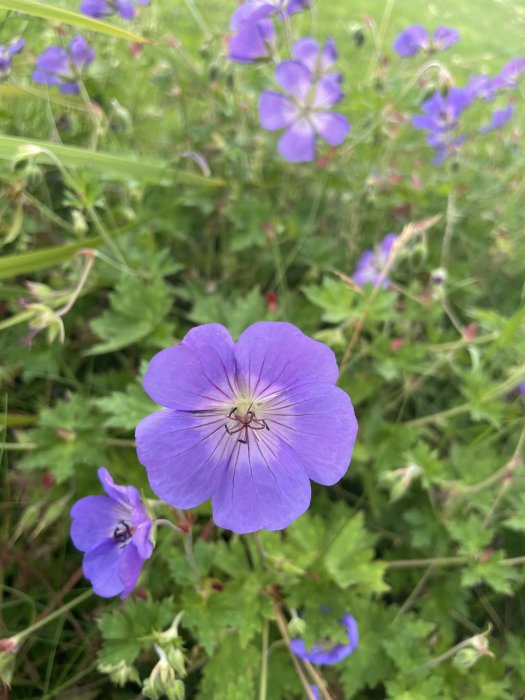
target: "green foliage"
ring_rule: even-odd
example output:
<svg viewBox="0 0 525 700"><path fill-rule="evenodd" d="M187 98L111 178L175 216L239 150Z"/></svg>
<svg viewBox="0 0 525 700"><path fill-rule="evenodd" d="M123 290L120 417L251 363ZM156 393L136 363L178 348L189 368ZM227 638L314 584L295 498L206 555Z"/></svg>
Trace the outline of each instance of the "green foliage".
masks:
<svg viewBox="0 0 525 700"><path fill-rule="evenodd" d="M424 99L450 81L463 86L473 73L494 74L525 45L523 6L518 0L439 3L440 23L459 29L463 40L443 54L400 60L390 49L395 34L408 24L436 25L436 7L407 0L388 4L338 0L292 16L291 36L335 37L347 98L337 107L352 121L353 135L337 150L321 144L315 164L289 164L276 155L277 137L260 128L256 105L261 89L272 89L272 62L241 66L225 60L225 38L234 0L159 0L140 6L132 24L112 14L102 22L81 15L72 0L1 2L3 45L22 34L27 44L0 85L0 390L0 673L12 680L11 698L121 700L138 695L160 696L165 682L188 700L252 700L260 695L263 649L268 646L267 700L303 700L305 692L284 642L281 626L308 646L348 642L341 616L350 612L359 624L359 647L338 665L317 667L334 700L519 700L525 687L523 627L525 500L524 443L525 322L523 263L523 85L464 114L469 137L459 154L437 167L423 134L410 126ZM249 324L262 320L291 322L332 348L341 367L339 386L352 397L360 429L348 474L331 488L314 485L309 510L284 531L238 536L215 527L209 501L186 513L157 502L133 448L135 424L157 408L140 386L151 355L179 341L197 323L223 323L236 338ZM95 469L106 465L119 483L135 484L153 514L181 529L157 527L155 553L144 565L138 589L125 601L92 598L49 620L11 654L5 642L86 590L80 556L70 542L68 513L75 498L102 493ZM82 29L97 52L77 96L31 82L35 57L50 45L65 45ZM393 267L389 288L357 287L351 278L362 251L376 247L387 232L411 234ZM512 122L499 132L477 136L480 125L510 97L517 111ZM33 337L36 304L49 310L41 333ZM276 22L280 58L287 57L286 25ZM53 324L63 323L64 339L52 336ZM437 267L447 274L441 285L432 280Z"/></svg>

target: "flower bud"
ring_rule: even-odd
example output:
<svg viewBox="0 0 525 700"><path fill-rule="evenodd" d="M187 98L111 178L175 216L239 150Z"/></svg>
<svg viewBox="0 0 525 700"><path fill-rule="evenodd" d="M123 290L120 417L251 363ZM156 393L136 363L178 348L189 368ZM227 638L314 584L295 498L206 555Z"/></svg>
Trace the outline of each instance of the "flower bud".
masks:
<svg viewBox="0 0 525 700"><path fill-rule="evenodd" d="M164 650L166 654L167 659L169 663L178 675L182 677L186 677L185 660L184 655L181 649L173 645L172 647Z"/></svg>
<svg viewBox="0 0 525 700"><path fill-rule="evenodd" d="M288 624L288 631L291 638L302 637L304 636L307 626L306 622L301 618L297 615L294 615Z"/></svg>
<svg viewBox="0 0 525 700"><path fill-rule="evenodd" d="M387 472L381 475L380 480L389 487L391 499L392 502L397 500L405 494L412 482L422 474L423 470L420 466L410 463L404 468Z"/></svg>
<svg viewBox="0 0 525 700"><path fill-rule="evenodd" d="M0 640L0 682L9 688L12 677L16 657L17 645L15 638L8 638Z"/></svg>
<svg viewBox="0 0 525 700"><path fill-rule="evenodd" d="M74 209L72 212L72 223L75 234L82 236L86 233L88 229L88 225L84 216L80 210Z"/></svg>
<svg viewBox="0 0 525 700"><path fill-rule="evenodd" d="M114 684L120 687L124 687L127 683L132 682L140 685L140 677L137 669L133 666L126 665L126 661L122 660L117 664L98 664L98 670L102 673L109 675Z"/></svg>
<svg viewBox="0 0 525 700"><path fill-rule="evenodd" d="M175 671L169 663L166 657L160 659L143 685L143 694L151 700L160 700L165 696L170 700L183 700L184 696L184 685L182 681L176 679Z"/></svg>

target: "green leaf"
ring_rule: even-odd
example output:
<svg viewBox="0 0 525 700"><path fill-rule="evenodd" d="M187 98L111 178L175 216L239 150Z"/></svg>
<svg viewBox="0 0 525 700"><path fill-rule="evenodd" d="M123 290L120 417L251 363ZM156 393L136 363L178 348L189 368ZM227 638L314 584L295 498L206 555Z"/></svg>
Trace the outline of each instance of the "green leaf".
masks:
<svg viewBox="0 0 525 700"><path fill-rule="evenodd" d="M111 309L105 312L91 323L91 328L103 342L95 344L92 348L86 351L85 355L96 355L115 351L136 343L146 338L155 346L162 346L165 339L155 342L154 333L162 330L161 325L171 308L172 302L168 287L161 276L157 276L148 281L143 281L134 276L123 276L117 284L114 291L109 294Z"/></svg>
<svg viewBox="0 0 525 700"><path fill-rule="evenodd" d="M220 646L210 661L204 668L202 681L198 696L199 700L245 700L256 697L255 682L258 672L260 657L260 653L256 646L243 644L239 636L227 632L221 639Z"/></svg>
<svg viewBox="0 0 525 700"><path fill-rule="evenodd" d="M43 409L39 415L39 427L27 433L29 441L36 443L37 447L33 452L23 457L19 464L22 469L44 468L52 472L58 482L62 482L74 473L75 467L79 466L104 464L105 459L104 436L100 429L100 419L91 402L79 394L75 394L68 400L58 402L54 407Z"/></svg>
<svg viewBox="0 0 525 700"><path fill-rule="evenodd" d="M132 42L144 43L148 43L148 40L141 36L103 21L89 17L80 13L54 6L53 5L35 0L0 0L0 9L22 13L48 20L68 24L83 29L93 31L110 36Z"/></svg>
<svg viewBox="0 0 525 700"><path fill-rule="evenodd" d="M369 591L379 593L388 590L388 586L384 581L385 563L378 561L374 561L374 551L373 546L376 538L365 530L363 514L358 513L337 529L337 534L326 551L325 560L326 569L336 583L343 588L353 585L364 587Z"/></svg>
<svg viewBox="0 0 525 700"><path fill-rule="evenodd" d="M134 383L128 385L123 393L118 391L113 392L107 397L101 398L94 400L94 404L104 413L111 416L104 421L104 426L109 427L120 428L126 430L134 430L138 422L147 415L159 409L158 405L153 402L147 395L139 384Z"/></svg>
<svg viewBox="0 0 525 700"><path fill-rule="evenodd" d="M123 609L104 614L98 624L104 640L104 644L98 655L99 663L110 665L118 664L123 659L129 666L134 662L141 650L152 645L153 641L152 634L163 630L171 624L177 612L177 608L172 598L166 598L160 601L138 599L127 601Z"/></svg>
<svg viewBox="0 0 525 700"><path fill-rule="evenodd" d="M496 552L489 557L486 561L480 561L473 564L462 572L462 585L466 587L470 587L481 583L485 583L495 591L504 595L512 595L513 591L513 584L520 579L520 573L510 566L501 563L504 557L503 552Z"/></svg>
<svg viewBox="0 0 525 700"><path fill-rule="evenodd" d="M459 544L459 553L468 556L474 556L480 554L493 538L494 534L492 529L486 527L481 516L472 515L461 520L447 522L447 528L452 536Z"/></svg>
<svg viewBox="0 0 525 700"><path fill-rule="evenodd" d="M26 153L40 163L53 163L53 155L66 167L88 168L100 174L127 180L132 179L157 183L169 183L174 181L178 184L199 185L214 187L223 185L223 181L192 173L176 170L168 163L160 161L152 161L145 158L126 157L109 154L71 146L64 146L42 141L17 137L0 135L0 159L9 160L17 158ZM42 3L35 3L42 7Z"/></svg>

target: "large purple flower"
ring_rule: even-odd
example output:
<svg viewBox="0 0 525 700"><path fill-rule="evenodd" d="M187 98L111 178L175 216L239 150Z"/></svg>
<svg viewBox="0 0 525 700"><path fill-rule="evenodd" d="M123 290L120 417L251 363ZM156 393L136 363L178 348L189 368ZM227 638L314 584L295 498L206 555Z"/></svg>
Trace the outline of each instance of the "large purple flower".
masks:
<svg viewBox="0 0 525 700"><path fill-rule="evenodd" d="M258 322L246 329L235 344L225 327L217 324L199 326L190 331L180 344L162 351L152 358L144 379L144 388L152 399L167 409L146 417L136 428L136 443L139 460L146 467L152 490L162 499L177 508L192 508L211 498L215 524L242 534L263 529L276 530L285 528L308 508L311 494L310 479L326 486L340 480L348 468L357 431L357 424L351 402L347 394L336 386L338 368L333 352L326 346L306 336L290 323Z"/></svg>
<svg viewBox="0 0 525 700"><path fill-rule="evenodd" d="M125 19L130 20L134 18L136 13L136 9L135 5L145 5L149 4L150 0L82 0L79 10L83 14L99 19L111 14L116 13Z"/></svg>
<svg viewBox="0 0 525 700"><path fill-rule="evenodd" d="M302 659L314 664L333 665L338 663L346 658L354 652L358 646L359 640L358 626L356 621L353 616L347 613L341 618L340 622L346 629L348 640L348 644L334 644L322 642L316 643L309 652L303 640L298 638L291 641L290 646L295 655Z"/></svg>
<svg viewBox="0 0 525 700"><path fill-rule="evenodd" d="M106 468L100 468L97 473L107 495L88 496L79 500L71 509L71 537L76 547L85 554L83 562L84 575L91 581L95 593L103 597L110 597L120 594L122 599L128 596L136 585L144 561L151 556L153 549L151 538L152 522L145 509L138 491L132 486L120 486L115 484Z"/></svg>
<svg viewBox="0 0 525 700"><path fill-rule="evenodd" d="M36 60L36 68L32 75L34 82L51 86L58 86L62 93L78 94L80 92L79 81L82 71L93 62L95 54L94 49L90 48L83 36L77 34L71 42L67 50L57 46L48 47Z"/></svg>
<svg viewBox="0 0 525 700"><path fill-rule="evenodd" d="M387 278L382 279L382 272L387 262L394 244L398 238L398 234L390 233L381 241L376 250L367 250L362 254L357 263L355 271L352 276L355 282L360 285L371 283L374 287L380 284L384 288L388 288L390 283Z"/></svg>
<svg viewBox="0 0 525 700"><path fill-rule="evenodd" d="M316 146L316 136L318 135L333 147L342 143L350 131L350 124L344 115L328 111L331 107L340 102L343 97L339 83L330 75L323 77L316 82L312 73L304 64L297 61L286 61L277 66L275 73L276 80L289 96L271 91L263 91L259 99L259 114L261 125L269 131L286 129L279 141L278 150L282 157L291 162L302 162L311 161L315 158Z"/></svg>
<svg viewBox="0 0 525 700"><path fill-rule="evenodd" d="M429 53L445 50L458 41L460 37L459 32L455 29L439 26L431 36L422 25L415 24L407 28L398 34L393 44L393 50L400 56L404 58L412 57L422 51Z"/></svg>
<svg viewBox="0 0 525 700"><path fill-rule="evenodd" d="M25 45L25 39L20 38L10 42L9 46L0 45L0 79L9 73L11 65L11 60L14 55L21 52Z"/></svg>

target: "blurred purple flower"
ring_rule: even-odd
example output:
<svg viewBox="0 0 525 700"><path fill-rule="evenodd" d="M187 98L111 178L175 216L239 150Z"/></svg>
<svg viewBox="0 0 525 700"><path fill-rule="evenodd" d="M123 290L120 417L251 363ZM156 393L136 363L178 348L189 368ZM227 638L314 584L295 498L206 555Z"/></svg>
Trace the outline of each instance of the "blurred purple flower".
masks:
<svg viewBox="0 0 525 700"><path fill-rule="evenodd" d="M417 129L428 131L427 143L436 150L435 164L440 164L449 155L460 147L466 140L464 136L458 136L455 132L462 114L475 98L475 94L471 87L461 88L451 87L446 94L437 92L422 104L423 113L412 118L412 125Z"/></svg>
<svg viewBox="0 0 525 700"><path fill-rule="evenodd" d="M309 652L302 639L298 638L291 641L290 646L295 655L302 659L314 664L333 665L339 663L353 653L357 648L359 641L358 625L353 616L347 613L341 618L340 622L346 629L348 640L348 644L331 644L323 642L317 642Z"/></svg>
<svg viewBox="0 0 525 700"><path fill-rule="evenodd" d="M316 700L322 700L321 694L318 687L316 685L312 684L311 686L310 684L310 689Z"/></svg>
<svg viewBox="0 0 525 700"><path fill-rule="evenodd" d="M25 40L21 38L11 41L8 46L0 45L0 79L9 73L11 65L11 60L14 55L21 52L25 45Z"/></svg>
<svg viewBox="0 0 525 700"><path fill-rule="evenodd" d="M274 16L282 17L291 15L302 10L311 5L312 0L250 0L240 6L232 15L230 21L230 29L238 30L244 25L257 22L262 19Z"/></svg>
<svg viewBox="0 0 525 700"><path fill-rule="evenodd" d="M309 69L315 80L324 77L332 76L336 80L340 82L342 78L342 73L330 73L329 71L336 61L338 56L336 47L333 39L329 38L325 43L322 49L314 38L310 37L306 37L297 41L292 48L292 56L294 60L300 62Z"/></svg>
<svg viewBox="0 0 525 700"><path fill-rule="evenodd" d="M491 121L479 131L483 134L502 128L513 117L515 110L515 106L509 103L508 107L500 109L493 110Z"/></svg>
<svg viewBox="0 0 525 700"><path fill-rule="evenodd" d="M51 86L58 86L63 94L76 94L80 93L79 81L82 71L93 62L95 54L94 49L90 48L83 36L77 35L72 40L67 50L57 46L48 47L36 60L36 68L33 72L32 77L35 82Z"/></svg>
<svg viewBox="0 0 525 700"><path fill-rule="evenodd" d="M100 468L97 473L107 495L88 496L79 500L71 510L71 537L76 547L85 554L83 562L84 575L91 581L94 592L103 597L111 597L121 593L122 600L129 595L137 583L144 561L151 556L153 549L151 538L152 522L145 509L138 490L132 486L120 486L115 484L106 468Z"/></svg>
<svg viewBox="0 0 525 700"><path fill-rule="evenodd" d="M297 61L286 61L277 66L275 73L276 80L289 96L271 91L263 91L259 99L259 116L262 127L270 131L285 129L279 141L278 150L282 157L289 162L305 162L314 160L316 149L316 136L318 135L332 146L339 146L350 132L350 125L346 117L338 113L333 113L328 110L342 100L343 95L338 81L329 76L325 76L316 82L312 73L304 64Z"/></svg>
<svg viewBox="0 0 525 700"><path fill-rule="evenodd" d="M384 288L388 288L391 282L386 278L381 281L382 272L387 262L394 244L398 238L398 234L390 233L381 242L376 250L367 250L362 254L357 263L355 271L352 276L355 282L361 286L367 283L371 283L374 287L380 284Z"/></svg>
<svg viewBox="0 0 525 700"><path fill-rule="evenodd" d="M525 395L525 382L523 382L518 385L518 390L520 394Z"/></svg>
<svg viewBox="0 0 525 700"><path fill-rule="evenodd" d="M398 34L393 44L393 50L400 56L404 58L412 57L422 50L430 53L445 50L458 41L460 37L459 32L455 29L439 26L431 36L422 25L415 24L407 28Z"/></svg>
<svg viewBox="0 0 525 700"><path fill-rule="evenodd" d="M275 33L273 23L271 19L263 19L254 23L249 23L241 27L230 37L229 41L228 58L233 61L241 63L251 63L256 60L269 57L275 44Z"/></svg>
<svg viewBox="0 0 525 700"><path fill-rule="evenodd" d="M143 5L149 4L150 0L82 0L79 11L88 16L99 19L111 14L116 13L125 19L130 20L134 18L136 13L136 4Z"/></svg>
<svg viewBox="0 0 525 700"><path fill-rule="evenodd" d="M136 428L136 443L139 460L146 468L151 486L159 498L179 509L193 508L211 498L215 524L238 533L285 528L308 509L311 494L310 479L324 485L334 484L344 475L349 465L358 426L348 394L337 387L338 367L333 353L327 346L308 337L290 323L260 322L248 327L235 344L226 328L218 324L202 325L191 330L180 344L162 351L153 357L144 378L144 387L149 396L166 408L143 419Z"/></svg>

